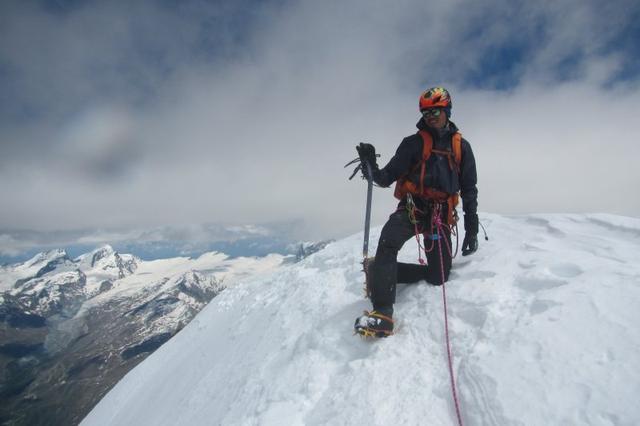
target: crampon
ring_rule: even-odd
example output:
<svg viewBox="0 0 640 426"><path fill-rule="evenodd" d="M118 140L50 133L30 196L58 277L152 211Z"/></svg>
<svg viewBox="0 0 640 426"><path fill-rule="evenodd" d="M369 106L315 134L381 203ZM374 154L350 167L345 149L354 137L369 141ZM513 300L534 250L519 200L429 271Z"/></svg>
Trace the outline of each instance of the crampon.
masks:
<svg viewBox="0 0 640 426"><path fill-rule="evenodd" d="M356 319L354 326L355 333L365 338L381 338L393 335L394 323L393 319L390 317L379 313L375 311L364 311L364 314Z"/></svg>

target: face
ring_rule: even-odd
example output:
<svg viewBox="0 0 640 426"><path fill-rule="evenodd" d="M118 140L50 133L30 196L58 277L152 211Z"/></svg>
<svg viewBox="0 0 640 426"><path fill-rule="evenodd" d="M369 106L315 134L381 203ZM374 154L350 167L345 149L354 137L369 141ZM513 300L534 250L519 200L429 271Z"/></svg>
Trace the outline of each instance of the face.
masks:
<svg viewBox="0 0 640 426"><path fill-rule="evenodd" d="M444 127L447 122L447 118L446 114L442 108L430 108L423 111L423 116L426 123L429 127L439 129Z"/></svg>

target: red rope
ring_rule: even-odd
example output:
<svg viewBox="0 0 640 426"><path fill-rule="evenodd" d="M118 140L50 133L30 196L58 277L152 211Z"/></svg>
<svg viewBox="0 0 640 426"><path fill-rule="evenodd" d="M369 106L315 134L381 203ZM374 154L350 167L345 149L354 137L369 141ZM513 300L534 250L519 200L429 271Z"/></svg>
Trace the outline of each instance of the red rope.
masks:
<svg viewBox="0 0 640 426"><path fill-rule="evenodd" d="M444 232L440 232L443 225L440 216L440 209L436 207L432 214L432 219L435 223L438 235L438 245L440 256L440 261L442 285L442 290L444 310L445 333L448 359L448 363L451 385L458 423L459 426L463 425L461 417L453 370L452 353L449 335L448 319L446 295L444 269L443 254L441 244L441 238L444 237Z"/></svg>

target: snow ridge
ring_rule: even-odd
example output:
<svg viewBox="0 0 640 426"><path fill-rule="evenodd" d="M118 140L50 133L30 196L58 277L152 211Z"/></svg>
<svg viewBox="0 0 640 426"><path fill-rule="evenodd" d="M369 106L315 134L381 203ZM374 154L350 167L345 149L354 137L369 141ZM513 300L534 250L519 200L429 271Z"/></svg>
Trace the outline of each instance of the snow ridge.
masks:
<svg viewBox="0 0 640 426"><path fill-rule="evenodd" d="M187 327L127 375L84 420L82 425L199 425L222 424L256 425L391 424L414 425L454 425L455 421L444 345L441 289L424 283L399 287L396 307L397 331L393 337L372 342L352 336L353 318L370 305L363 298L360 265L362 233L335 243L295 265L289 265L221 293ZM455 371L464 425L634 425L640 423L640 409L635 400L640 388L637 355L640 351L639 309L640 297L640 220L606 215L539 215L507 217L487 214L481 216L491 238L472 257L456 258L447 290ZM400 255L402 261L415 261L415 243L408 242ZM379 228L372 230L372 242L378 241Z"/></svg>

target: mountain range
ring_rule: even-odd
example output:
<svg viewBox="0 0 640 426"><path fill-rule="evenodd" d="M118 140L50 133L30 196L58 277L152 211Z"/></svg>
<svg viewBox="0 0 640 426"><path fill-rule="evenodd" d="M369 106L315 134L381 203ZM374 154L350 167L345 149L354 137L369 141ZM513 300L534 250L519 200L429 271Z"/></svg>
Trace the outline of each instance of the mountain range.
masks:
<svg viewBox="0 0 640 426"><path fill-rule="evenodd" d="M261 257L231 257L218 252L205 253L196 258L182 257L144 261L132 254L119 254L109 244L74 258L61 248L40 253L25 262L0 267L0 423L4 425L76 425L111 387L132 368L177 333L213 298L226 288L231 287L255 274L266 274L285 263L295 261L297 257L274 254ZM314 244L302 244L298 258L313 250Z"/></svg>

